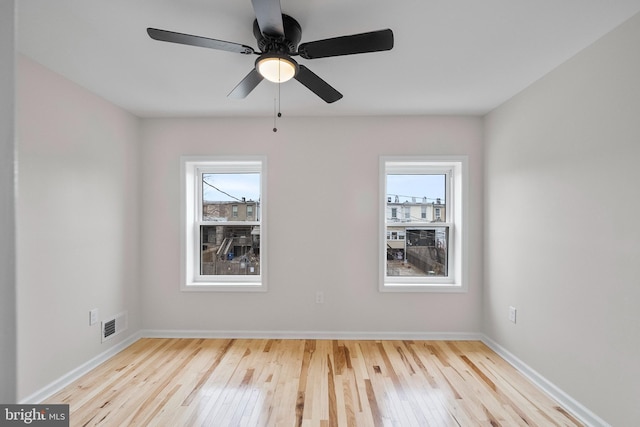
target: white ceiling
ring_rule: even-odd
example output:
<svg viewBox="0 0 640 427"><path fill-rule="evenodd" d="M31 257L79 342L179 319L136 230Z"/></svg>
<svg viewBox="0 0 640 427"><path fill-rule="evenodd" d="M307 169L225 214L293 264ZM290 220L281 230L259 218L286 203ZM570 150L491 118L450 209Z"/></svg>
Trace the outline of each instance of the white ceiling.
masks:
<svg viewBox="0 0 640 427"><path fill-rule="evenodd" d="M387 28L394 31L395 45L391 51L313 60L297 59L342 93L345 97L333 104L327 104L295 80L280 86L280 103L283 114L304 116L327 115L484 114L511 97L639 11L640 0L399 0L394 2L375 0L281 0L282 11L298 20L302 28L302 42ZM142 117L191 116L252 116L273 114L277 85L264 81L244 100L228 99L227 95L252 68L255 57L208 49L155 41L147 37L146 28L153 27L245 44L258 50L252 33L253 9L249 0L17 0L18 51L117 105Z"/></svg>

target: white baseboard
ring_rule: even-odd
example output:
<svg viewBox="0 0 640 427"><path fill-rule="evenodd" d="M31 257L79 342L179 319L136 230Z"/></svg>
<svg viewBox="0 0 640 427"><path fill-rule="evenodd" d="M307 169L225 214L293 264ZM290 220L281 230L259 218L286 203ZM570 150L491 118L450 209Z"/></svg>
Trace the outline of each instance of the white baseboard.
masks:
<svg viewBox="0 0 640 427"><path fill-rule="evenodd" d="M612 427L606 422L537 372L503 347L485 335L481 335L480 340L525 376L529 380L545 392L560 404L565 409L586 425L592 427Z"/></svg>
<svg viewBox="0 0 640 427"><path fill-rule="evenodd" d="M74 381L106 361L115 355L140 339L141 337L139 332L133 334L124 340L76 368L44 387L36 392L20 400L18 403L23 404L38 404L59 391Z"/></svg>
<svg viewBox="0 0 640 427"><path fill-rule="evenodd" d="M139 332L141 337L150 338L227 338L250 339L330 339L353 340L456 340L465 341L482 339L482 335L478 333L438 332L355 332L333 331L253 331L189 330L143 330Z"/></svg>

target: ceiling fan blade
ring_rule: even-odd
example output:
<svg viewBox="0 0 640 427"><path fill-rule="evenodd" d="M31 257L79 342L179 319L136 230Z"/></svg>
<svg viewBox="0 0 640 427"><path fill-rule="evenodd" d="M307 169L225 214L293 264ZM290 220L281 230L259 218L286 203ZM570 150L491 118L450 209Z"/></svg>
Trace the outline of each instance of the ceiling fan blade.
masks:
<svg viewBox="0 0 640 427"><path fill-rule="evenodd" d="M147 32L150 37L155 40L175 43L194 46L234 52L244 54L251 54L255 53L254 49L248 46L236 43L197 36L153 28L147 28Z"/></svg>
<svg viewBox="0 0 640 427"><path fill-rule="evenodd" d="M304 43L299 46L298 51L300 56L306 59L311 59L363 53L391 50L394 44L393 32L389 29L344 36Z"/></svg>
<svg viewBox="0 0 640 427"><path fill-rule="evenodd" d="M303 65L299 65L299 70L295 77L296 81L297 80L321 98L328 103L332 103L341 99L343 95Z"/></svg>
<svg viewBox="0 0 640 427"><path fill-rule="evenodd" d="M278 38L284 37L284 28L280 0L252 0L253 7L259 27L263 35Z"/></svg>
<svg viewBox="0 0 640 427"><path fill-rule="evenodd" d="M228 95L229 98L238 99L243 99L263 80L263 76L254 68L251 72L248 73L245 77Z"/></svg>

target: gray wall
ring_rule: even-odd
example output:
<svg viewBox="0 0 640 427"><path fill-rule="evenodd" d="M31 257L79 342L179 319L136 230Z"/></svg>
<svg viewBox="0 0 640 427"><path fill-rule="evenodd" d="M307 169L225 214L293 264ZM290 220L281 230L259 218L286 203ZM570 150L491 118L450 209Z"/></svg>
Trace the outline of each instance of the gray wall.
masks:
<svg viewBox="0 0 640 427"><path fill-rule="evenodd" d="M17 121L19 174L17 212L17 289L18 325L18 395L21 400L101 353L140 328L138 293L139 264L138 199L139 192L138 119L36 63L20 55L17 80L18 106ZM101 345L100 323L89 326L89 309L98 308L100 320L127 310L129 315L129 330Z"/></svg>
<svg viewBox="0 0 640 427"><path fill-rule="evenodd" d="M15 203L14 180L15 115L14 72L15 63L14 56L14 0L2 0L0 4L0 403L12 403L16 401L16 311L15 307L16 295L15 268Z"/></svg>
<svg viewBox="0 0 640 427"><path fill-rule="evenodd" d="M486 117L485 193L485 233L484 328L490 337L613 426L632 426L640 420L640 366L637 361L640 351L640 263L640 189L640 76L640 14L555 70ZM518 308L518 319L515 325L507 321L508 305Z"/></svg>
<svg viewBox="0 0 640 427"><path fill-rule="evenodd" d="M143 121L142 230L142 295L145 328L157 330L190 330L236 332L326 332L371 333L480 332L482 259L482 121L476 117L345 117L341 118L289 118L281 120L277 134L273 132L270 118L160 119ZM469 250L469 292L456 294L420 293L378 293L379 155L468 155L470 179ZM202 293L180 292L179 271L180 227L179 159L181 155L267 155L269 293ZM316 291L324 292L325 304L315 304Z"/></svg>

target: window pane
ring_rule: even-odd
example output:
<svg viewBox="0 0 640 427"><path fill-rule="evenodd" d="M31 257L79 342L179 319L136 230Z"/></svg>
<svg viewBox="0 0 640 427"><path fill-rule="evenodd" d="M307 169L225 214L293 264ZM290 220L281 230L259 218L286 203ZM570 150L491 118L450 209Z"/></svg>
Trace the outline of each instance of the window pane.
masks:
<svg viewBox="0 0 640 427"><path fill-rule="evenodd" d="M256 225L238 226L223 225L209 226L200 226L201 258L201 275L260 275L260 227Z"/></svg>
<svg viewBox="0 0 640 427"><path fill-rule="evenodd" d="M204 221L258 221L260 194L260 173L202 173L202 213Z"/></svg>
<svg viewBox="0 0 640 427"><path fill-rule="evenodd" d="M446 174L387 174L386 181L387 263L387 276L432 276L447 277L448 237L448 227L424 227L419 224L444 222L446 217Z"/></svg>
<svg viewBox="0 0 640 427"><path fill-rule="evenodd" d="M388 227L391 236L403 234L403 240L391 238L387 242L387 276L430 276L447 277L448 237L448 227L421 228L399 227Z"/></svg>
<svg viewBox="0 0 640 427"><path fill-rule="evenodd" d="M201 253L200 258L200 275L260 275L260 173L202 173L202 220L221 222L233 221L235 225L201 225L200 230ZM248 225L236 225L245 221Z"/></svg>
<svg viewBox="0 0 640 427"><path fill-rule="evenodd" d="M431 204L445 204L445 185L446 175L442 174L388 174L386 184L387 198L386 196L387 204L393 206L408 204L416 206L417 215L410 215L415 218L420 218L420 206Z"/></svg>

